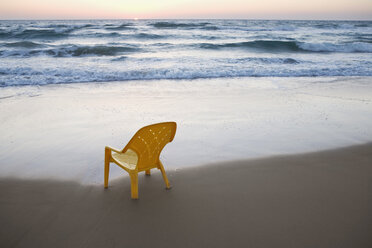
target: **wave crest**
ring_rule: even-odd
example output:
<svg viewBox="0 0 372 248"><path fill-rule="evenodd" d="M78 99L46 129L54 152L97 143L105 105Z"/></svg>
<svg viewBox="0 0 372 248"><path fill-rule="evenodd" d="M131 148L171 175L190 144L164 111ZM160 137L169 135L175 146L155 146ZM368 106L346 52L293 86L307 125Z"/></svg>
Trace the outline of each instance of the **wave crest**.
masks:
<svg viewBox="0 0 372 248"><path fill-rule="evenodd" d="M13 42L5 43L1 44L1 46L15 48L33 48L44 47L44 45L42 44L37 43L29 41L21 41L17 42Z"/></svg>
<svg viewBox="0 0 372 248"><path fill-rule="evenodd" d="M133 29L132 24L127 23L123 23L123 24L116 26L118 25L108 24L104 25L106 30L114 30L119 31L124 30Z"/></svg>
<svg viewBox="0 0 372 248"><path fill-rule="evenodd" d="M371 53L372 51L372 45L371 43L363 42L355 42L351 43L336 44L330 43L299 43L299 47L305 51L318 52L331 52L352 53Z"/></svg>
<svg viewBox="0 0 372 248"><path fill-rule="evenodd" d="M329 52L352 53L372 53L372 44L365 42L358 42L338 44L328 43L309 43L293 41L287 41L265 40L257 40L255 41L217 44L213 43L203 43L196 45L201 48L206 49L213 49L236 48L240 48L251 49L270 52Z"/></svg>
<svg viewBox="0 0 372 248"><path fill-rule="evenodd" d="M0 38L11 39L17 38L20 39L59 39L66 38L72 30L72 29L55 30L53 29L26 29L24 30L19 32L19 31L0 32Z"/></svg>
<svg viewBox="0 0 372 248"><path fill-rule="evenodd" d="M71 57L92 56L113 56L122 54L127 53L135 52L139 50L139 48L128 46L106 46L102 45L90 46L86 46L68 45L63 47L43 49L38 49L22 51L0 51L0 57L27 57L39 55L44 55L56 57Z"/></svg>
<svg viewBox="0 0 372 248"><path fill-rule="evenodd" d="M207 49L213 49L234 48L246 48L257 49L267 51L298 51L302 50L297 44L296 42L290 41L284 41L262 40L257 40L255 41L240 42L232 43L217 44L211 43L203 43L199 44L200 48Z"/></svg>
<svg viewBox="0 0 372 248"><path fill-rule="evenodd" d="M153 23L152 26L159 29L175 29L179 28L188 29L195 29L195 28L207 30L218 30L219 28L215 26L208 22L194 23L185 23L167 22L155 22L157 23Z"/></svg>
<svg viewBox="0 0 372 248"><path fill-rule="evenodd" d="M91 55L100 56L112 56L128 52L133 52L138 50L137 48L124 46L108 46L98 45L96 46L72 46L67 48L57 49L51 49L46 52L50 54L58 57L71 56L87 56Z"/></svg>

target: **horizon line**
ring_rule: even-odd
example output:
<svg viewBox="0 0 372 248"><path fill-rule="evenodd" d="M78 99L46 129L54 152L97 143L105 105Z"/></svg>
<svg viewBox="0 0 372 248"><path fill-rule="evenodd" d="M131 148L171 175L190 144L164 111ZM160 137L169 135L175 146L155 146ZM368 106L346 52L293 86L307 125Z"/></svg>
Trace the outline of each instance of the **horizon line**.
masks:
<svg viewBox="0 0 372 248"><path fill-rule="evenodd" d="M62 18L58 19L46 18L33 18L17 19L19 18L11 19L13 18L8 19L4 19L0 18L0 21L64 21L71 20L78 21L101 20L139 20L137 21L144 20L252 20L271 21L275 21L279 20L284 21L372 21L372 17L371 19L350 19L352 18L344 19L339 18L329 19L322 19L318 18L310 19L300 19L292 18L294 19L288 18L289 19L283 18L278 18L274 19L268 18L205 18L188 18L182 17L180 18Z"/></svg>

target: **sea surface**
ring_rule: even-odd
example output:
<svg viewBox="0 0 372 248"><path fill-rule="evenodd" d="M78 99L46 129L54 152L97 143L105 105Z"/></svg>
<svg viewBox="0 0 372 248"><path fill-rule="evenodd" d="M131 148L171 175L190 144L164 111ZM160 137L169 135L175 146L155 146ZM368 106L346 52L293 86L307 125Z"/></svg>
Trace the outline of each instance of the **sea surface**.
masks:
<svg viewBox="0 0 372 248"><path fill-rule="evenodd" d="M0 86L39 85L67 83L165 79L181 79L247 77L307 77L330 76L372 76L372 21L331 21L235 20L80 20L44 21L0 21Z"/></svg>

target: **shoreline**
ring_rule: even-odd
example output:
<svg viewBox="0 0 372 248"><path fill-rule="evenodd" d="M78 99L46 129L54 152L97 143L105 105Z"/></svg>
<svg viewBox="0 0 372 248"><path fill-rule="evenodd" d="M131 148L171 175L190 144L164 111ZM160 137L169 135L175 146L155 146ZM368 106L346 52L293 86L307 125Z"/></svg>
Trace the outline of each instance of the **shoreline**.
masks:
<svg viewBox="0 0 372 248"><path fill-rule="evenodd" d="M161 82L177 81L182 82L205 81L222 80L237 80L252 79L257 80L274 79L312 79L318 79L321 81L326 81L332 79L335 81L342 81L355 80L366 78L372 78L372 76L359 75L355 75L339 76L329 75L331 76L233 76L227 77L223 76L219 77L206 77L184 78L166 78L156 79L158 78L150 79L139 79L117 80L90 81L72 82L65 82L42 84L34 84L12 85L0 86L0 89L18 89L30 87L30 88L34 87L38 88L39 87L67 86L65 87L76 85L76 86L83 85L90 85L103 86L111 84L133 83L140 82L142 83ZM13 95L8 97L14 97Z"/></svg>
<svg viewBox="0 0 372 248"><path fill-rule="evenodd" d="M109 189L104 190L102 185L84 185L71 181L0 179L0 247L7 247L100 247L104 246L111 247L126 245L134 247L201 247L253 246L258 247L347 247L366 248L371 246L372 217L370 213L372 206L372 143L345 148L305 154L275 156L270 158L226 162L172 171L167 171L172 187L170 191L164 190L164 183L159 172L155 172L149 177L139 174L139 200L131 200L129 177L124 177L110 181Z"/></svg>
<svg viewBox="0 0 372 248"><path fill-rule="evenodd" d="M370 128L372 111L372 88L369 77L331 77L329 78L237 78L231 79L134 81L124 83L51 85L40 87L28 87L0 90L2 95L15 95L15 97L0 99L0 113L2 117L0 137L0 174L4 177L14 177L28 179L72 180L89 184L101 183L103 159L103 148L108 145L122 149L139 127L158 122L173 121L178 122L178 130L174 141L166 146L161 156L166 169L177 169L221 161L228 161L316 151L372 142L372 132ZM121 170L112 170L113 177L121 176Z"/></svg>

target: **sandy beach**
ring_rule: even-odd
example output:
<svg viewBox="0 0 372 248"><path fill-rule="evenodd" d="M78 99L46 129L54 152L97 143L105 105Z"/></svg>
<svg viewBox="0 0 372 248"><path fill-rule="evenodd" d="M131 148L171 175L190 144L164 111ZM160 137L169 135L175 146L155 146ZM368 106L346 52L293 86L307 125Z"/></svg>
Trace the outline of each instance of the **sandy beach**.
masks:
<svg viewBox="0 0 372 248"><path fill-rule="evenodd" d="M109 145L121 149L140 127L154 123L166 121L176 121L178 125L176 136L173 142L165 147L161 157L167 170L172 170L216 162L240 160L278 155L311 152L344 147L372 142L371 120L372 112L372 86L368 77L316 78L241 78L219 79L136 81L106 83L68 84L41 86L7 87L0 90L0 141L0 177L28 179L71 180L86 184L101 184L103 176L103 164L104 146ZM114 167L111 171L111 178L123 177L121 169Z"/></svg>
<svg viewBox="0 0 372 248"><path fill-rule="evenodd" d="M0 91L0 212L0 247L254 247L354 247L358 248L371 247L372 217L372 144L371 117L372 90L369 77L319 78L251 78L146 81L135 81L112 83L67 84L40 86L6 87ZM173 188L165 191L160 172L154 172L149 178L142 174L139 179L139 200L131 200L129 176L116 166L111 166L109 190L103 189L103 162L105 145L121 148L141 126L168 120L177 121L178 129L174 141L166 146L161 157Z"/></svg>
<svg viewBox="0 0 372 248"><path fill-rule="evenodd" d="M372 143L342 149L313 153L273 157L264 159L238 161L214 164L168 172L173 189L165 190L160 173L154 173L149 177L141 174L139 182L140 200L130 200L129 178L125 177L115 180L106 191L102 185L82 185L78 182L62 181L2 179L0 183L0 247L7 247L321 247L348 247L363 248L371 247L372 217Z"/></svg>

